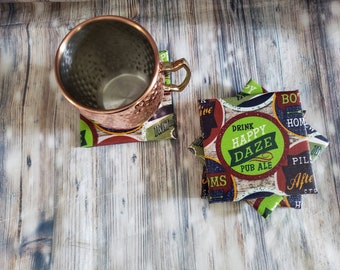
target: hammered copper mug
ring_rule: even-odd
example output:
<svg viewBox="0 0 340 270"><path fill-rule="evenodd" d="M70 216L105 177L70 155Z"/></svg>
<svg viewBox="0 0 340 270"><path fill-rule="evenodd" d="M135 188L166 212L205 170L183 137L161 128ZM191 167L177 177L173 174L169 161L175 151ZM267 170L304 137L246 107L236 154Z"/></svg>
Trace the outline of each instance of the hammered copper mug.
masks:
<svg viewBox="0 0 340 270"><path fill-rule="evenodd" d="M56 55L55 70L58 83L61 90L66 99L78 109L83 116L104 127L117 130L126 130L135 128L141 125L151 117L161 103L164 91L181 92L189 82L191 75L187 62L184 58L173 62L160 62L158 49L151 35L140 25L126 18L117 16L100 16L82 22L69 32L60 44ZM184 80L178 85L164 85L164 73L179 71L182 67L186 71Z"/></svg>

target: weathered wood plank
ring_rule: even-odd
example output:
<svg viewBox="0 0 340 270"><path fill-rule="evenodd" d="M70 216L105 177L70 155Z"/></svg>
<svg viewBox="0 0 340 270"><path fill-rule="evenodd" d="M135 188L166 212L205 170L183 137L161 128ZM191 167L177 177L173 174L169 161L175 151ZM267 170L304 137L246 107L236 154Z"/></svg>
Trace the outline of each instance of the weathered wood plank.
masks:
<svg viewBox="0 0 340 270"><path fill-rule="evenodd" d="M340 268L339 183L340 143L339 139L340 33L340 4L336 1L223 1L219 0L209 1L98 1L75 2L22 1L0 2L0 242L0 261L5 269L334 269ZM210 205L200 198L201 165L186 148L200 133L196 99L231 96L241 89L251 76L269 90L300 89L307 120L331 141L331 146L314 166L320 194L313 196L306 196L302 210L278 209L265 221L246 203ZM192 79L188 88L181 93L173 95L178 124L178 140L108 146L89 149L78 148L78 112L60 95L54 76L54 57L58 44L69 30L83 20L100 14L111 14L129 17L141 23L154 37L160 49L168 49L173 60L183 57L189 60L192 71ZM180 80L181 75L175 74L173 80Z"/></svg>

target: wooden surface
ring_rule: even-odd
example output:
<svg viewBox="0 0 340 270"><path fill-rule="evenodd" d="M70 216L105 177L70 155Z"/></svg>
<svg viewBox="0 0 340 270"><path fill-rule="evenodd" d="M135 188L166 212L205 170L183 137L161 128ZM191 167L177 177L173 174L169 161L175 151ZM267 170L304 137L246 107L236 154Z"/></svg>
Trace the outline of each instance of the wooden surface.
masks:
<svg viewBox="0 0 340 270"><path fill-rule="evenodd" d="M77 3L4 3L0 4L0 259L1 269L335 269L340 269L339 165L340 127L340 2L327 0L311 1L280 0L208 1L199 0L167 1L98 1ZM230 203L210 205L200 197L201 165L186 148L200 134L197 104L197 98L223 97L234 95L251 77L271 91L299 89L304 107L307 111L306 120L331 140L331 145L314 165L315 175L318 182L319 194L306 196L302 210L278 209L266 221L245 203ZM83 20L103 13L125 16L136 20L152 33L160 49L169 49L173 60L184 57L189 61L193 75L189 86L183 93L173 96L178 123L178 140L127 144L85 149L79 148L79 114L60 94L54 75L54 57L58 44L70 29Z"/></svg>

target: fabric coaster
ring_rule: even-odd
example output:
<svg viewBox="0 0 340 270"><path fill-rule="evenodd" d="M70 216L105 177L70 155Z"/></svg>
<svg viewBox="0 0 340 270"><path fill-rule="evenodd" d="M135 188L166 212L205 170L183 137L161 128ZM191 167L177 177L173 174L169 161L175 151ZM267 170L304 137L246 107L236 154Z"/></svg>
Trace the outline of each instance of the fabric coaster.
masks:
<svg viewBox="0 0 340 270"><path fill-rule="evenodd" d="M283 159L282 168L277 169L272 176L276 182L276 188L281 182L281 189L267 190L268 186L263 187L255 176L258 186L249 188L249 194L240 199L246 201L251 205L265 218L278 206L290 207L300 209L302 202L302 194L317 193L315 182L311 166L311 162L316 160L328 145L328 140L309 125L304 122L298 91L270 93L273 95L279 95L281 101L278 104L271 102L272 116L278 119L281 126L287 133L289 140L284 140L288 145L286 155ZM225 158L215 150L215 156L207 156L205 153L207 146L216 145L220 130L228 130L225 126L228 121L224 119L231 115L234 117L238 114L249 115L244 113L248 111L253 112L261 109L267 113L263 108L268 106L266 99L256 100L260 94L268 92L257 83L251 79L242 91L235 98L204 100L200 100L200 114L203 137L199 137L188 147L204 165L202 177L202 198L208 198L210 203L221 201L235 201L237 189L236 181L240 182L245 180L234 176L232 170L223 168L226 163L222 164L218 158ZM249 129L243 132L246 136L239 135L234 142L235 146L244 145L249 149L242 152L235 152L231 151L230 155L234 153L236 159L252 152L248 145L251 135L250 131L258 133L254 124L242 123L238 126L233 123L237 122L228 120L235 125L230 129ZM230 105L226 105L227 109L239 112L233 114L223 109L216 108L216 101L223 103L226 99ZM295 170L296 174L294 178L289 178L290 169ZM263 131L262 138L267 140L269 146L271 141L265 137ZM313 188L304 188L302 193L302 187L307 184ZM308 174L311 181L304 181ZM254 144L260 144L256 137ZM249 170L256 165L249 165ZM299 147L298 153L308 152L303 154L296 154ZM211 139L211 132L215 133ZM228 140L232 138L229 133ZM273 147L279 147L276 143ZM235 110L235 106L240 107ZM282 184L286 182L286 187ZM285 194L280 194L283 190ZM302 183L298 186L297 182ZM207 138L211 140L207 142Z"/></svg>

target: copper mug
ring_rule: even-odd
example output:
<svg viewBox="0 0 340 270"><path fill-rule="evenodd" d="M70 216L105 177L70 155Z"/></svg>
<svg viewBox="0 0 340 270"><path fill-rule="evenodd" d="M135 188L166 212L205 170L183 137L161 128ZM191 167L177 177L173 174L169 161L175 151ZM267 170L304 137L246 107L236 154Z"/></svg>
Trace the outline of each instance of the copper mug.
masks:
<svg viewBox="0 0 340 270"><path fill-rule="evenodd" d="M151 35L140 25L133 21L123 17L115 16L99 16L83 22L78 25L68 33L59 46L56 56L55 67L56 77L60 88L65 98L79 110L82 115L103 127L118 130L127 130L135 128L141 125L150 118L160 105L164 92L180 92L186 87L190 80L191 74L187 61L183 58L173 62L161 62L156 44ZM165 85L164 80L164 74L177 71L183 68L186 72L183 81L177 85L173 84Z"/></svg>

